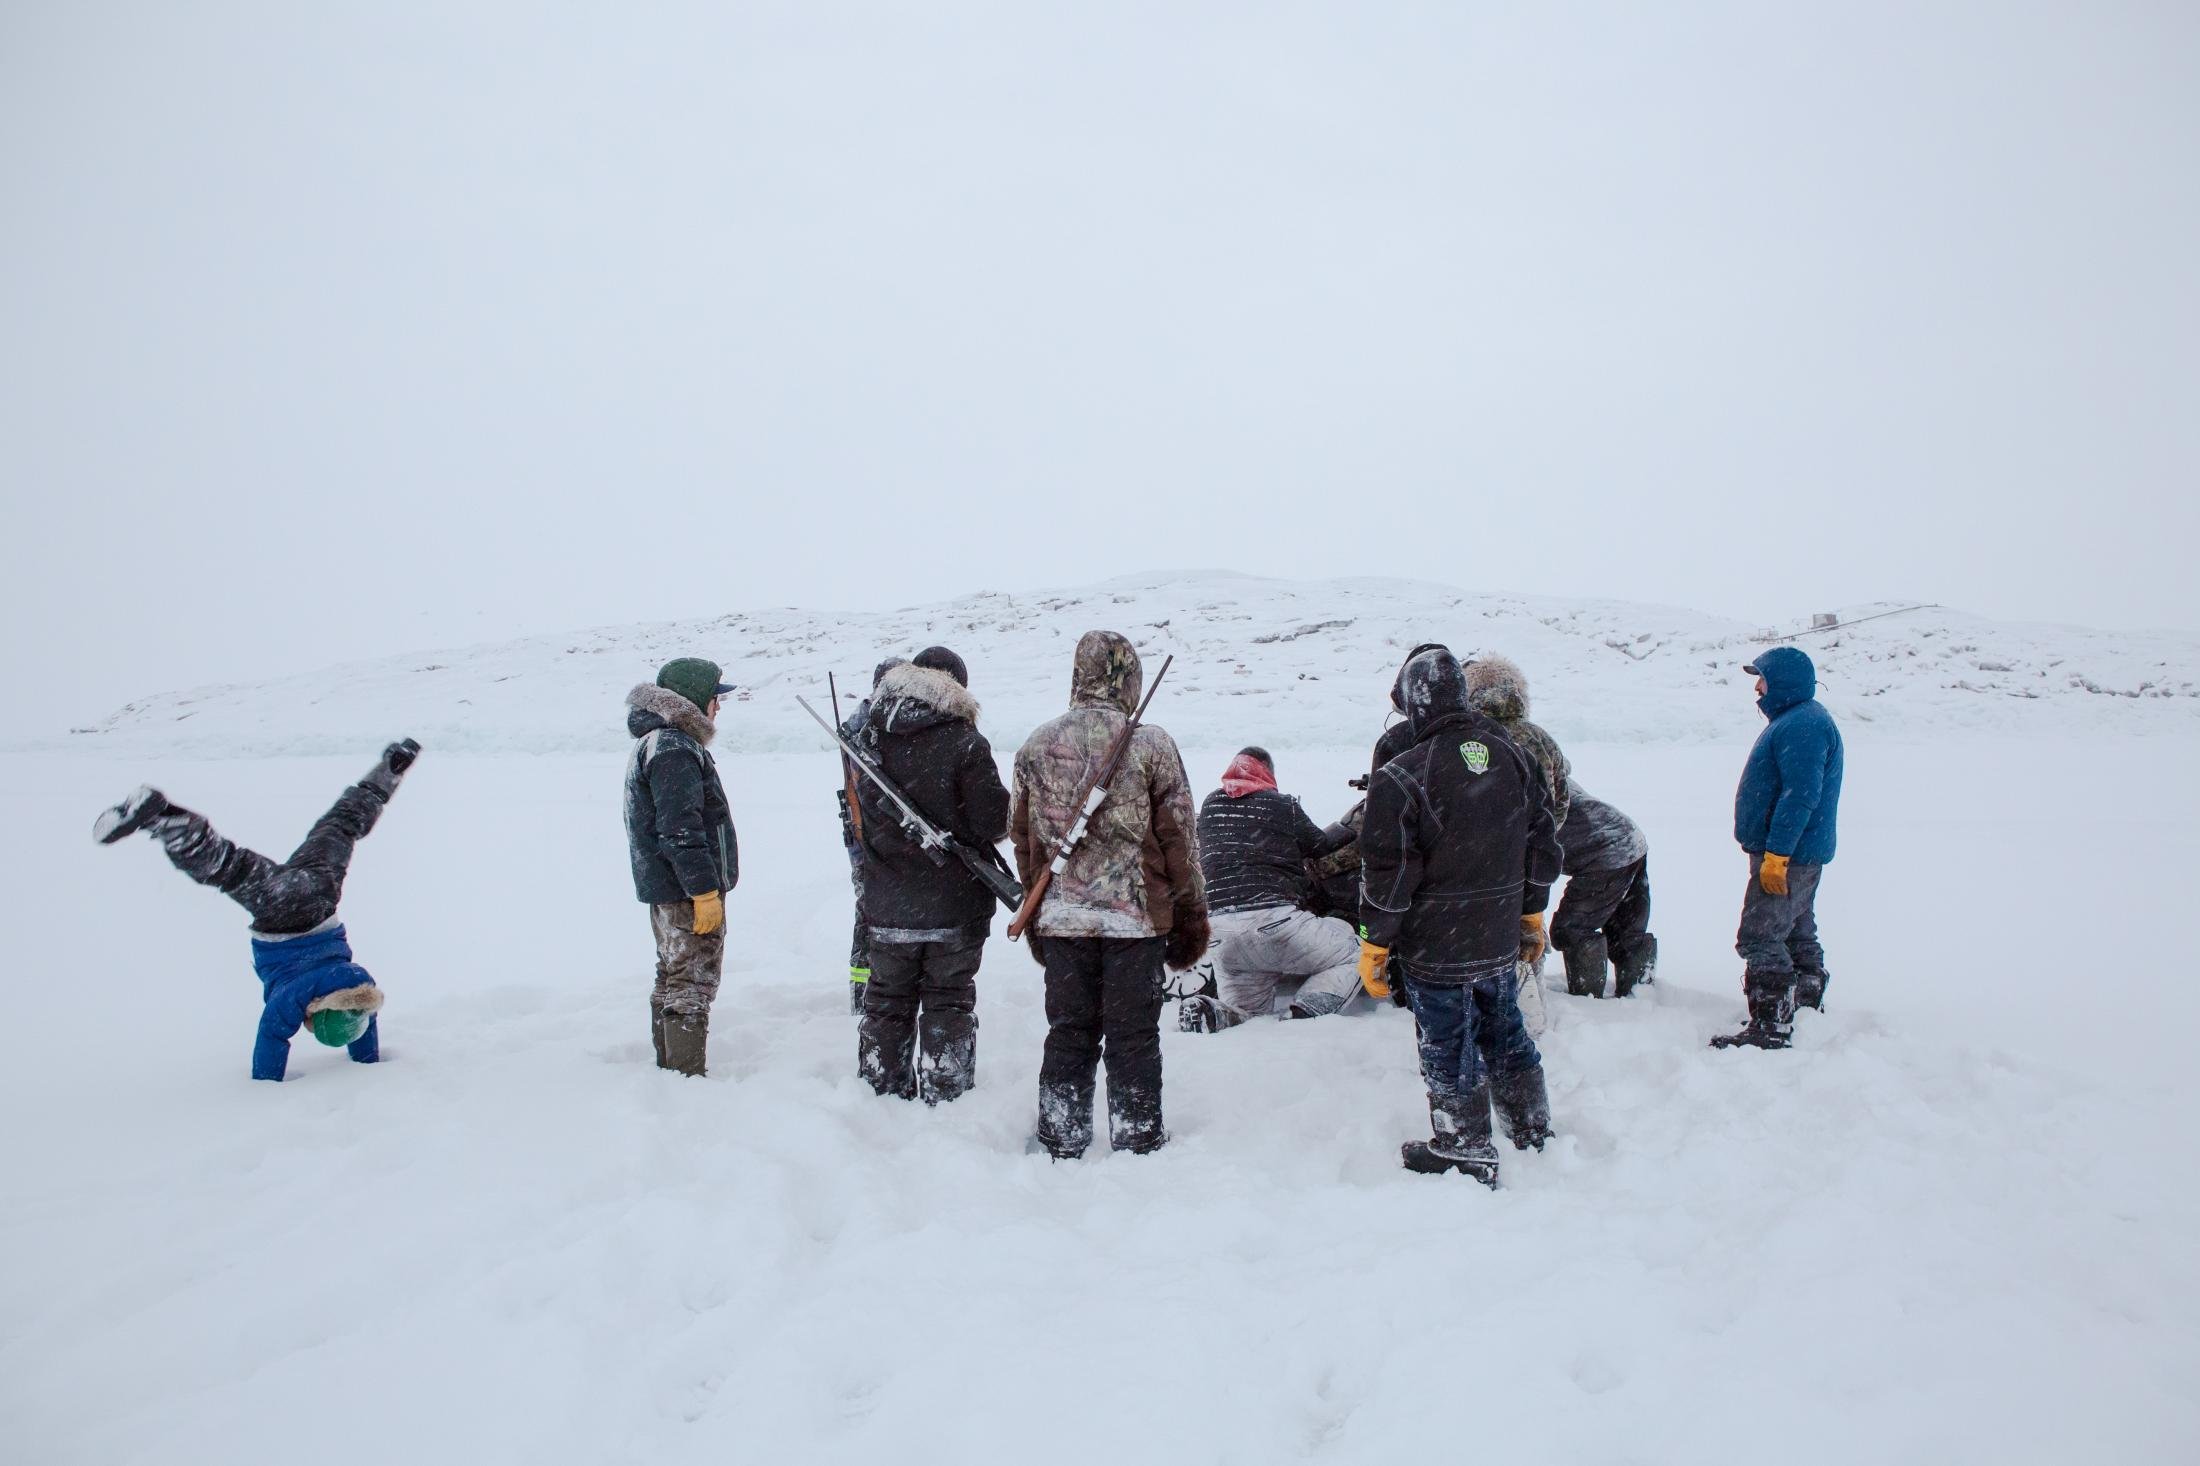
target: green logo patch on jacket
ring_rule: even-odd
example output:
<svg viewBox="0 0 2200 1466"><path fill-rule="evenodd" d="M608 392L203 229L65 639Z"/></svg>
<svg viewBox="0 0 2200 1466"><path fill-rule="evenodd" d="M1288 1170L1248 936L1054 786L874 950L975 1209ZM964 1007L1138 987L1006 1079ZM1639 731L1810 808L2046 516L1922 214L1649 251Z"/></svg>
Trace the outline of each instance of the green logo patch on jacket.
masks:
<svg viewBox="0 0 2200 1466"><path fill-rule="evenodd" d="M1460 745L1460 752L1469 769L1473 774L1480 775L1488 771L1490 764L1490 752L1487 746L1479 741L1469 741Z"/></svg>

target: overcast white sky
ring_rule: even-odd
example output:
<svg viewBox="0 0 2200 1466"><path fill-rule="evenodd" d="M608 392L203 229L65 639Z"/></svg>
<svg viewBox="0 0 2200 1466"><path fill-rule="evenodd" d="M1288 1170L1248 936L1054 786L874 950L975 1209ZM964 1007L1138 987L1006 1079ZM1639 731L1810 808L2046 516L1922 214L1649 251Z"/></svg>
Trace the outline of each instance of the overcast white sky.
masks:
<svg viewBox="0 0 2200 1466"><path fill-rule="evenodd" d="M1662 600L1761 618L1902 595L2021 618L2200 628L2200 6L2181 3L1151 3L235 4L0 2L0 422L7 731L45 732L145 692L488 636L778 604L885 606L1185 565L1307 576L1393 572L1480 588Z"/></svg>

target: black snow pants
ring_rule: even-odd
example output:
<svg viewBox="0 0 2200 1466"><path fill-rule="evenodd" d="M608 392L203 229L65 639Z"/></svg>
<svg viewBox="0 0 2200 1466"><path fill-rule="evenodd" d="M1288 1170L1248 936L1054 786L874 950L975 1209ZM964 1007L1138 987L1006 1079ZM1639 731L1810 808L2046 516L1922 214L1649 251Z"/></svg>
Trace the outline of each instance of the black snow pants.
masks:
<svg viewBox="0 0 2200 1466"><path fill-rule="evenodd" d="M288 860L280 863L235 843L215 831L203 816L173 805L153 825L173 865L199 883L222 890L249 911L255 930L272 935L294 935L310 931L335 916L356 842L372 830L386 804L381 795L361 784L348 787L314 826Z"/></svg>
<svg viewBox="0 0 2200 1466"><path fill-rule="evenodd" d="M1162 1059L1158 1023L1164 1002L1164 938L1087 938L1044 936L1045 1006L1049 1025L1040 1070L1037 1139L1058 1159L1080 1156L1091 1142L1097 1069L1105 1060L1111 1139L1114 1149L1145 1153L1165 1142L1162 1108Z"/></svg>
<svg viewBox="0 0 2200 1466"><path fill-rule="evenodd" d="M1792 1019L1797 1003L1820 1007L1828 980L1824 950L1817 937L1815 899L1824 868L1820 865L1790 864L1787 874L1788 894L1779 897L1763 891L1760 876L1762 856L1751 856L1751 876L1746 890L1736 946L1745 963L1744 988L1751 1018L1784 1028Z"/></svg>
<svg viewBox="0 0 2200 1466"><path fill-rule="evenodd" d="M1649 937L1651 896L1645 859L1613 871L1593 871L1570 875L1550 926L1550 943L1562 956L1602 937L1611 962L1620 974L1618 993L1625 997L1648 966L1655 949Z"/></svg>
<svg viewBox="0 0 2200 1466"><path fill-rule="evenodd" d="M908 943L874 941L858 1040L858 1073L881 1095L923 1099L928 1105L957 1099L975 1083L975 977L983 957L983 933L947 941Z"/></svg>

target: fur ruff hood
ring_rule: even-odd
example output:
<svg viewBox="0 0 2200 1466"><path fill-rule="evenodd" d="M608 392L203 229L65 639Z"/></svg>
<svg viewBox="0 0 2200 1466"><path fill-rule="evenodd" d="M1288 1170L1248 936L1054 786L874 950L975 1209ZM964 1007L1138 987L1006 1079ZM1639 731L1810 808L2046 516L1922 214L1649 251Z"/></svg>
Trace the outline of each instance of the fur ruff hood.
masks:
<svg viewBox="0 0 2200 1466"><path fill-rule="evenodd" d="M635 687L628 695L627 704L630 713L651 713L708 748L715 736L715 727L702 711L684 696L648 682Z"/></svg>
<svg viewBox="0 0 2200 1466"><path fill-rule="evenodd" d="M1470 705L1476 710L1501 722L1514 722L1527 719L1530 707L1527 679L1518 665L1503 656L1486 655L1478 657L1464 668Z"/></svg>
<svg viewBox="0 0 2200 1466"><path fill-rule="evenodd" d="M879 680L872 695L872 720L886 731L895 731L905 705L922 705L947 718L976 724L982 708L972 695L947 672L906 662L889 668Z"/></svg>
<svg viewBox="0 0 2200 1466"><path fill-rule="evenodd" d="M370 1014L380 1011L385 1000L380 989L370 982L334 991L313 1000L307 1006L308 1014L327 1010L364 1012Z"/></svg>

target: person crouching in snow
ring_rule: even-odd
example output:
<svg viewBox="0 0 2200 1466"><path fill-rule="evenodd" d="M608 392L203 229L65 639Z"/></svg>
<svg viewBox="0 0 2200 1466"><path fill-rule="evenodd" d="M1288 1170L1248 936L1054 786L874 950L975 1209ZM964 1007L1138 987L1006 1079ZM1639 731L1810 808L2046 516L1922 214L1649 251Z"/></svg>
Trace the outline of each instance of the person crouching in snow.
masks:
<svg viewBox="0 0 2200 1466"><path fill-rule="evenodd" d="M1350 830L1327 832L1315 825L1296 799L1279 792L1272 757L1262 748L1242 749L1226 770L1220 788L1205 798L1196 822L1197 843L1210 914L1215 992L1192 993L1179 1005L1179 1029L1189 1032L1214 1032L1272 1012L1280 981L1302 981L1285 1017L1308 1018L1338 1012L1359 992L1358 943L1352 923L1303 910L1313 893L1308 863L1350 840Z"/></svg>
<svg viewBox="0 0 2200 1466"><path fill-rule="evenodd" d="M1604 998L1608 968L1616 973L1613 996L1627 998L1637 985L1653 979L1658 944L1648 928L1651 909L1646 840L1639 826L1618 809L1584 793L1576 783L1560 832L1566 888L1550 927L1550 942L1564 960L1568 991L1574 995Z"/></svg>
<svg viewBox="0 0 2200 1466"><path fill-rule="evenodd" d="M1402 1147L1404 1165L1418 1172L1463 1171L1494 1186L1498 1173L1490 1110L1494 1101L1516 1148L1540 1148L1550 1132L1548 1098L1539 1054L1517 1011L1518 966L1542 954L1542 913L1561 864L1547 781L1495 723L1468 708L1465 674L1451 653L1437 649L1413 658L1403 676L1404 703L1415 743L1377 771L1371 783L1361 838L1363 867L1361 979L1373 997L1389 995L1385 972L1395 953L1416 1020L1434 1136Z"/></svg>
<svg viewBox="0 0 2200 1466"><path fill-rule="evenodd" d="M199 883L223 891L250 912L253 962L263 985L263 1009L250 1067L253 1079L279 1081L285 1078L291 1038L304 1026L324 1045L347 1048L355 1063L379 1061L378 1013L384 999L369 973L355 963L337 910L356 843L370 832L421 748L409 739L391 744L367 775L344 791L288 860L279 863L222 837L202 816L172 803L158 790L145 785L95 821L95 839L109 846L142 829L160 840L174 866Z"/></svg>
<svg viewBox="0 0 2200 1466"><path fill-rule="evenodd" d="M625 814L632 874L638 899L649 905L657 952L657 975L649 1004L657 1066L696 1078L705 1075L710 1010L720 985L724 952L724 896L738 881L738 848L729 805L709 749L722 696L735 689L721 681L721 668L706 659L687 657L666 662L654 684L640 684L629 693L627 726L634 743L625 778Z"/></svg>

